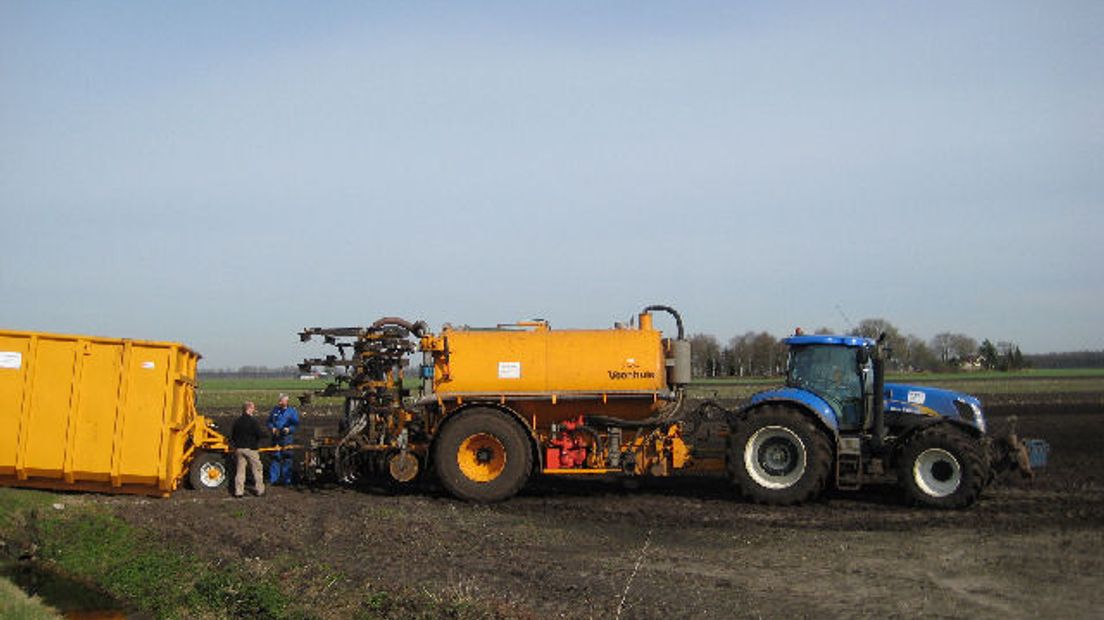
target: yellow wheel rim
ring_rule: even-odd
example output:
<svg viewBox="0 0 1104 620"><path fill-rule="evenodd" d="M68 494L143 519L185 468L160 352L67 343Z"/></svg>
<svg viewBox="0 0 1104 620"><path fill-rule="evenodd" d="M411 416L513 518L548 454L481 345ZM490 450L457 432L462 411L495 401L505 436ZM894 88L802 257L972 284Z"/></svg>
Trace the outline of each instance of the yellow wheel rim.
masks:
<svg viewBox="0 0 1104 620"><path fill-rule="evenodd" d="M500 440L495 436L485 433L480 433L469 436L462 441L457 452L457 462L462 473L470 480L477 482L490 482L497 478L505 468L506 462L506 451Z"/></svg>
<svg viewBox="0 0 1104 620"><path fill-rule="evenodd" d="M201 476L204 484L211 486L217 486L223 480L224 474L223 470L214 464L206 464L201 469Z"/></svg>

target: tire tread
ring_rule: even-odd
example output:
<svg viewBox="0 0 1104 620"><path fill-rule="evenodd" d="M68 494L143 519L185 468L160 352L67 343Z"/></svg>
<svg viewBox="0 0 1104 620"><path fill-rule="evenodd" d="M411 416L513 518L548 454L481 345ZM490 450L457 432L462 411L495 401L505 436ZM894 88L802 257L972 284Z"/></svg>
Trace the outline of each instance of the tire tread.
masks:
<svg viewBox="0 0 1104 620"><path fill-rule="evenodd" d="M898 483L905 492L907 500L911 505L949 509L959 509L972 505L980 496L989 478L989 469L986 456L975 440L962 431L947 424L939 424L915 433L902 448L898 464ZM915 456L928 447L951 448L951 452L960 462L963 474L962 486L952 494L945 497L929 497L917 488L913 479L912 467Z"/></svg>
<svg viewBox="0 0 1104 620"><path fill-rule="evenodd" d="M805 503L819 497L827 486L832 466L833 451L827 434L803 413L791 407L768 405L748 413L739 420L726 439L726 468L729 478L741 495L759 504L790 505ZM798 433L808 445L806 458L807 478L786 489L769 489L762 487L749 478L745 472L743 450L748 437L756 430L766 425L784 425Z"/></svg>

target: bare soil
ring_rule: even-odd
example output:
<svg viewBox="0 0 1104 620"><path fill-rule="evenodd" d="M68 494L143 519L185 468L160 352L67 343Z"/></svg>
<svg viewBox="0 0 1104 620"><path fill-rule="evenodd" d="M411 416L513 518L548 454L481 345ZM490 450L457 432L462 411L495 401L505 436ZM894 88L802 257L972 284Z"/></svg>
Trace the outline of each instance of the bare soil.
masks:
<svg viewBox="0 0 1104 620"><path fill-rule="evenodd" d="M363 603L366 591L412 589L427 595L477 600L515 617L611 618L840 617L1098 617L1104 599L1104 394L1081 394L1072 402L1041 395L1005 395L987 404L993 426L1001 427L1010 415L1018 416L1021 436L1045 437L1052 445L1050 467L1033 482L1013 480L991 486L977 505L965 511L944 512L906 507L894 486L874 486L857 493L833 493L820 502L797 507L763 507L735 498L725 479L698 475L646 481L629 489L623 481L536 479L516 498L489 507L452 500L430 481L404 492L339 488L274 488L266 497L236 500L220 492L183 491L166 500L105 496L98 499L131 523L163 532L166 539L217 560L245 566L260 578L279 580L290 595L305 600L322 617L346 617ZM328 426L333 419L308 419L310 424Z"/></svg>

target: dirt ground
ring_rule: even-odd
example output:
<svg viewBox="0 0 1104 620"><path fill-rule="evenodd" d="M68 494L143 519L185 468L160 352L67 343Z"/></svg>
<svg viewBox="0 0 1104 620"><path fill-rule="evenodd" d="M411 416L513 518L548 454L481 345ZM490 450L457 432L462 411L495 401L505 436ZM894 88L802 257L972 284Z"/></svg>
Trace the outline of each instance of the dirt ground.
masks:
<svg viewBox="0 0 1104 620"><path fill-rule="evenodd" d="M736 499L724 479L700 476L654 480L632 489L617 481L536 480L514 499L487 507L453 500L430 483L400 494L336 488L310 489L276 488L267 497L236 500L220 492L183 491L166 500L105 496L99 499L128 521L164 532L166 537L216 559L247 566L262 578L281 579L289 594L309 600L323 617L345 617L368 588L412 588L426 593L488 601L517 617L614 618L836 617L850 615L890 617L1099 617L1104 599L1104 394L1089 394L1070 402L1031 402L1041 397L1008 395L987 404L991 422L998 427L1017 414L1021 436L1045 437L1052 445L1051 465L1034 483L1012 481L990 487L975 508L947 513L906 507L893 486L873 487L857 493L834 493L817 503L796 507L762 507Z"/></svg>

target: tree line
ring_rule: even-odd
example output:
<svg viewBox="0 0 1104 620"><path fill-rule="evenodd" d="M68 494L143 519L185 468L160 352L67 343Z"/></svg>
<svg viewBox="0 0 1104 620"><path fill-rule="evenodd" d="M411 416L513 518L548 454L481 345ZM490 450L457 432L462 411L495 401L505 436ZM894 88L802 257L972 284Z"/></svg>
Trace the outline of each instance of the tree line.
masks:
<svg viewBox="0 0 1104 620"><path fill-rule="evenodd" d="M912 372L936 371L942 372L977 369L998 370L1005 371L1026 368L1031 365L1031 359L1023 354L1015 342L984 340L980 343L972 337L962 333L942 332L927 340L912 334L904 334L895 326L882 318L870 318L862 321L846 334L875 339L885 332L889 351L888 368L895 371ZM750 332L732 337L723 345L715 335L698 333L690 336L692 351L692 371L695 377L746 376L771 376L785 374L787 350L782 340L766 332ZM826 327L821 327L812 332L816 334L834 334L839 333Z"/></svg>
<svg viewBox="0 0 1104 620"><path fill-rule="evenodd" d="M1047 369L1090 368L1104 368L1104 351L1077 351L1073 352L1065 352L1027 355L1026 358L1033 368Z"/></svg>
<svg viewBox="0 0 1104 620"><path fill-rule="evenodd" d="M279 367L245 365L234 369L230 368L224 369L202 369L197 372L199 379L229 378L240 379L260 379L297 378L301 374L298 368L290 365Z"/></svg>

